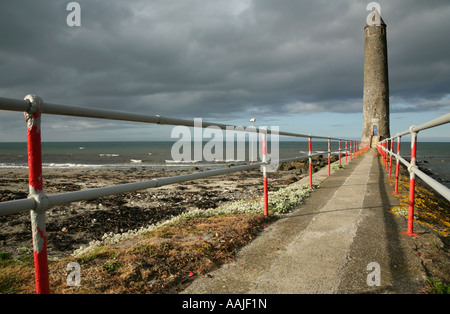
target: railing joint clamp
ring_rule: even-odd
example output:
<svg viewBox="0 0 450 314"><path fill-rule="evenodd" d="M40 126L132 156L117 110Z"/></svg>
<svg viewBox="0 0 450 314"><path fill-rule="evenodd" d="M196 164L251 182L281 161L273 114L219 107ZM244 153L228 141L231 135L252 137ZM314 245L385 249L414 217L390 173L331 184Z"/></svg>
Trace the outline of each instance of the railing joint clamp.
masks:
<svg viewBox="0 0 450 314"><path fill-rule="evenodd" d="M49 203L48 196L43 192L31 192L28 196L28 198L33 198L35 201L35 206L34 211L39 212L45 212L49 207Z"/></svg>

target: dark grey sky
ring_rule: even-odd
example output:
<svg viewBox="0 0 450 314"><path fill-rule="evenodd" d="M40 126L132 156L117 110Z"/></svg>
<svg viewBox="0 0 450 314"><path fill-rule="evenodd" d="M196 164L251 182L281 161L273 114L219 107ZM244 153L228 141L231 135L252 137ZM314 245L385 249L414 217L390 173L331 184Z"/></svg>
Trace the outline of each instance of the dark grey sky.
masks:
<svg viewBox="0 0 450 314"><path fill-rule="evenodd" d="M68 1L42 0L5 0L0 2L0 97L21 98L30 93L38 94L47 102L114 109L187 118L200 117L232 124L242 124L255 115L261 124L279 125L281 130L322 135L336 135L335 125L340 125L341 136L360 135L362 123L344 127L343 120L362 121L363 58L364 29L369 1L343 0L295 0L128 0L80 0L81 14L81 27L69 27L66 23ZM388 27L389 70L392 119L391 131L402 131L412 124L421 123L450 111L450 3L446 0L397 0L379 2L382 16ZM149 139L171 136L168 130L134 124L45 116L43 140L83 139ZM19 113L0 112L0 141L23 140L24 121ZM319 130L313 125L329 124Z"/></svg>

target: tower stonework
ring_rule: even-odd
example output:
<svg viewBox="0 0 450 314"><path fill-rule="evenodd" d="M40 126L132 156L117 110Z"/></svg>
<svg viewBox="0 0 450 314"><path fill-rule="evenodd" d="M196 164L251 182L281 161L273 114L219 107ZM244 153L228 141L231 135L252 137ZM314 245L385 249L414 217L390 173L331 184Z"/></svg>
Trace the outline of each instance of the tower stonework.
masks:
<svg viewBox="0 0 450 314"><path fill-rule="evenodd" d="M364 29L365 38L364 49L364 80L363 103L363 125L362 142L367 142L371 141L371 147L376 147L379 139L390 138L389 119L389 91L388 68L387 52L386 25L380 16L377 10L373 8L372 17L368 22Z"/></svg>

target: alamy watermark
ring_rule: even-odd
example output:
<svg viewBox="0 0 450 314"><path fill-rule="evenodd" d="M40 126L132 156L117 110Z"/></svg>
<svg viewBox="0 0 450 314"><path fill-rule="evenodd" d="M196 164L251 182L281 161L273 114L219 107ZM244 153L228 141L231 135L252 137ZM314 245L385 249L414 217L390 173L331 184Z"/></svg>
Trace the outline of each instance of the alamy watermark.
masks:
<svg viewBox="0 0 450 314"><path fill-rule="evenodd" d="M72 11L67 15L66 22L69 27L77 26L81 26L81 8L79 3L75 2L71 2L67 4L66 9L68 11Z"/></svg>
<svg viewBox="0 0 450 314"><path fill-rule="evenodd" d="M67 264L66 270L71 272L66 276L66 282L68 286L80 286L81 284L81 268L79 263L75 262L71 262Z"/></svg>
<svg viewBox="0 0 450 314"><path fill-rule="evenodd" d="M367 275L366 282L369 287L370 286L380 286L381 284L381 269L379 264L375 262L372 262L367 265L366 270L371 272Z"/></svg>
<svg viewBox="0 0 450 314"><path fill-rule="evenodd" d="M217 126L211 125L203 128L202 118L195 118L193 133L187 126L177 126L172 129L171 138L179 139L173 145L171 149L171 156L173 161L183 163L207 161L205 162L242 162L246 161L255 162L259 160L267 162L266 171L272 172L277 170L279 157L279 126L263 127L257 128L253 125L245 127L241 126L226 126L225 130ZM267 146L264 150L264 137L267 141Z"/></svg>
<svg viewBox="0 0 450 314"><path fill-rule="evenodd" d="M66 22L69 27L77 26L81 26L81 5L77 2L71 2L66 5L66 10L71 12L67 15ZM377 2L371 2L367 5L366 10L373 11L367 15L366 21L369 26L378 25L381 23L379 16L381 14L381 5ZM375 9L378 11L379 15L376 15L373 9Z"/></svg>
<svg viewBox="0 0 450 314"><path fill-rule="evenodd" d="M372 26L379 26L381 23L381 17L380 19L381 11L381 7L379 3L377 2L371 2L367 5L366 10L371 11L371 13L369 13L366 19L367 25ZM375 13L374 8L378 13L378 15L376 14Z"/></svg>

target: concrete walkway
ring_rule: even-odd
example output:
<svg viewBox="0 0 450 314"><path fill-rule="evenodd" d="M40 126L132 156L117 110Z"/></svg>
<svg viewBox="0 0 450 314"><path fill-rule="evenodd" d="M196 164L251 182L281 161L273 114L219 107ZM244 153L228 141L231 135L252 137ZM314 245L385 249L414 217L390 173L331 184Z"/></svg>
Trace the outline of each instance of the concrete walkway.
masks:
<svg viewBox="0 0 450 314"><path fill-rule="evenodd" d="M248 293L255 294L364 293L414 293L423 283L426 277L419 260L408 246L409 238L401 233L403 227L399 226L400 221L392 214L388 213L389 208L396 200L390 193L388 184L374 149L354 160L344 170L332 171L332 175L328 177L326 168L314 174L312 183L320 184L321 188L314 191L298 209L269 227L249 245L240 250L234 263L227 264L210 274L213 278L198 278L181 293L221 294ZM370 276L377 270L366 266L373 262L379 265L379 277ZM367 276L371 279L380 278L380 285L368 285ZM296 183L300 185L309 183L308 177Z"/></svg>

